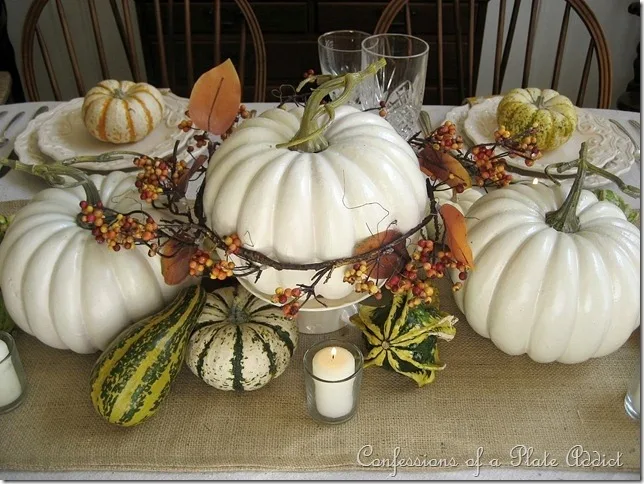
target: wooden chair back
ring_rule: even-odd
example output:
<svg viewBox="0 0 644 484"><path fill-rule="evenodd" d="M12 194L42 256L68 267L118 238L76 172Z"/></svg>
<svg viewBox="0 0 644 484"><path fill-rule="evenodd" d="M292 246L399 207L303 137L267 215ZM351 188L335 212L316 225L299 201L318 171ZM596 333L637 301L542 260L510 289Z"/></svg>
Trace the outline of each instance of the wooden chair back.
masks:
<svg viewBox="0 0 644 484"><path fill-rule="evenodd" d="M88 85L84 80L71 31L62 0L33 0L26 17L22 38L22 53L23 73L28 99L32 101L40 100L35 71L35 43L38 45L55 100L64 100L48 46L39 23L43 11L49 2L54 4L64 39L65 46L78 96L83 96L92 85ZM190 0L166 0L167 11L163 14L160 0L153 0L159 64L161 73L159 82L155 82L155 86L173 88L176 76L174 58L185 55L189 87L194 84L196 74L193 68L193 51L191 27ZM266 88L266 55L264 41L260 26L248 0L234 0L245 20L242 24L238 70L242 84L246 70L246 57L248 31L254 47L255 102L263 101ZM131 0L109 0L110 7L126 57L132 80L139 82L146 80L139 59L133 23L133 7L135 2ZM87 0L93 33L102 79L111 78L105 46L105 40L102 34L97 9L97 0ZM213 66L221 62L221 0L213 0ZM185 52L177 52L174 18L179 3L183 3L185 42ZM76 39L77 42L87 42L89 39Z"/></svg>
<svg viewBox="0 0 644 484"><path fill-rule="evenodd" d="M598 93L596 105L599 109L610 107L612 83L612 67L610 54L604 33L594 14L584 0L565 0L565 7L559 31L550 88L558 90L571 13L574 12L584 25L590 37L575 102L579 106L583 105L586 94L593 56L596 58L598 73ZM458 90L462 100L475 95L479 59L475 59L475 0L453 0L456 37L456 58L451 60L456 62ZM513 0L509 23L505 35L507 0L499 0L499 4L493 73L492 94L501 94L503 87L522 2L521 0ZM411 35L411 21L413 14L413 3L408 0L390 0L377 23L374 34L387 33L398 16L405 16L405 31ZM530 87L530 75L537 23L540 9L541 0L531 0L529 25L523 62L521 87ZM443 105L444 94L445 40L443 34L444 17L443 12L444 0L436 0L437 8L437 20L438 100ZM467 25L462 25L461 14L464 6L469 12L469 21ZM467 53L464 53L463 33L467 28Z"/></svg>

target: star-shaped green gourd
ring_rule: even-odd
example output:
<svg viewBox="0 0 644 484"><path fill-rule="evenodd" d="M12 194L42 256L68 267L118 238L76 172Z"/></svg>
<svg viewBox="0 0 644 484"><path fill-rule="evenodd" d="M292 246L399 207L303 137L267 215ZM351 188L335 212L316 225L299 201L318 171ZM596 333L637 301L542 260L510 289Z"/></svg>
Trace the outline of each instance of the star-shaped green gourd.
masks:
<svg viewBox="0 0 644 484"><path fill-rule="evenodd" d="M365 358L365 368L374 365L390 369L414 380L420 388L434 381L436 371L444 369L446 365L439 361L437 339L449 341L455 336L457 318L441 311L433 305L424 303L410 308L408 301L414 298L410 291L407 295L394 295L392 305L379 307L361 306L358 313L350 319L363 332L368 348L368 353Z"/></svg>

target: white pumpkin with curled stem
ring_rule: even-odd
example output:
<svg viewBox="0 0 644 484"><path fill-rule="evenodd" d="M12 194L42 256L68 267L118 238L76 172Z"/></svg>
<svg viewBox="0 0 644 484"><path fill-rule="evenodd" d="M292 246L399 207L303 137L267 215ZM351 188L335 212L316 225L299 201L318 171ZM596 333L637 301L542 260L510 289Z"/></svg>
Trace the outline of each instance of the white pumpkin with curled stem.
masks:
<svg viewBox="0 0 644 484"><path fill-rule="evenodd" d="M112 251L97 242L91 231L81 225L78 219L80 202L85 200L94 206L101 199L105 206L122 213L143 209L133 173L113 172L106 176L88 175L62 163L43 165L25 165L14 160L0 160L1 164L45 178L51 185L66 185L70 188L49 188L38 193L29 204L18 212L0 244L0 285L7 311L20 328L49 346L81 353L90 353L104 349L121 330L131 323L160 309L172 299L190 280L181 285L169 286L164 281L159 257L149 257L147 247L139 245L130 250ZM147 212L159 221L168 214L146 207Z"/></svg>
<svg viewBox="0 0 644 484"><path fill-rule="evenodd" d="M281 262L304 264L344 258L353 255L356 244L374 234L392 227L404 233L417 225L423 218L426 199L425 176L420 172L415 152L387 121L377 115L341 105L347 100L355 84L381 67L380 62L361 72L330 80L315 90L304 108L272 109L244 122L218 149L210 161L205 180L203 204L208 226L221 235L238 233L245 248L252 249ZM278 270L266 268L257 281L254 274L246 279L260 292L271 295L277 287L294 287L298 284L310 284L316 271ZM344 269L337 267L325 283L316 286L316 293L328 299L340 299L353 293L353 286L343 282ZM322 98L329 92L343 88L344 92L335 101L321 105ZM238 266L244 265L243 261L233 258Z"/></svg>
<svg viewBox="0 0 644 484"><path fill-rule="evenodd" d="M475 331L493 342L499 349L511 355L526 354L537 362L576 363L609 354L621 347L640 323L640 233L619 208L611 203L599 201L593 193L581 189L586 171L602 172L585 160L585 142L578 159L573 162L578 168L573 186L516 185L489 193L476 202L468 212L467 223L468 238L474 257L475 270L470 273L461 290L455 293L456 302ZM639 190L622 184L622 188L631 195L639 196ZM563 170L571 163L562 163Z"/></svg>

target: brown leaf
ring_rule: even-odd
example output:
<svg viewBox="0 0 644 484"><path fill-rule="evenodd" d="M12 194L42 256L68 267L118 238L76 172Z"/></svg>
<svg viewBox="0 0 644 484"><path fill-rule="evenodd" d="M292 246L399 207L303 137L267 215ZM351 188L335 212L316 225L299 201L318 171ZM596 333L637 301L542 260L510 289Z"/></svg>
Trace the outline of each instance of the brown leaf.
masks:
<svg viewBox="0 0 644 484"><path fill-rule="evenodd" d="M367 265L370 277L378 279L384 279L388 278L401 267L403 263L409 256L405 246L405 241L403 240L387 250L385 253L370 261ZM354 255L361 255L386 245L393 241L402 235L398 230L389 229L382 232L378 233L367 238L357 244L354 249Z"/></svg>
<svg viewBox="0 0 644 484"><path fill-rule="evenodd" d="M440 208L440 214L443 220L446 231L446 241L456 260L465 264L472 268L474 267L473 260L473 255L467 239L467 230L465 218L459 210L450 204L443 204Z"/></svg>
<svg viewBox="0 0 644 484"><path fill-rule="evenodd" d="M471 187L471 180L469 174L459 161L448 153L437 151L431 146L426 146L419 154L420 170L427 175L435 178L445 183L452 188L463 184L465 189Z"/></svg>
<svg viewBox="0 0 644 484"><path fill-rule="evenodd" d="M175 285L181 283L189 274L189 263L196 250L195 246L187 246L175 240L171 239L158 251L165 257L161 257L161 268L165 283L169 285Z"/></svg>
<svg viewBox="0 0 644 484"><path fill-rule="evenodd" d="M195 127L217 135L225 133L232 124L238 112L241 101L241 86L237 72L231 60L227 59L226 61L201 75L192 88L188 107L189 115Z"/></svg>

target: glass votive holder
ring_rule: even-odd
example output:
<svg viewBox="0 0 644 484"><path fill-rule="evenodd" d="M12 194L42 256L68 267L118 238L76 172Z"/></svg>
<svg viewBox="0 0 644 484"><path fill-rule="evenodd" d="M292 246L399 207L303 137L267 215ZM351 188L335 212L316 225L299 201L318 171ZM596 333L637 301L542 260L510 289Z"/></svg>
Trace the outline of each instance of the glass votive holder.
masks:
<svg viewBox="0 0 644 484"><path fill-rule="evenodd" d="M8 332L0 331L0 414L8 412L19 406L22 402L25 394L26 384L26 378L13 337Z"/></svg>
<svg viewBox="0 0 644 484"><path fill-rule="evenodd" d="M638 364L629 382L626 395L624 401L625 412L632 418L638 420L640 419L641 397L640 388L641 390L640 370L639 361L638 359Z"/></svg>
<svg viewBox="0 0 644 484"><path fill-rule="evenodd" d="M304 357L305 381L308 411L312 418L320 422L330 424L337 424L345 422L352 418L357 410L364 362L363 355L359 348L352 344L341 340L325 340L316 344L307 350Z"/></svg>

